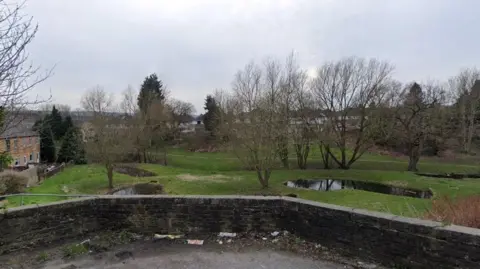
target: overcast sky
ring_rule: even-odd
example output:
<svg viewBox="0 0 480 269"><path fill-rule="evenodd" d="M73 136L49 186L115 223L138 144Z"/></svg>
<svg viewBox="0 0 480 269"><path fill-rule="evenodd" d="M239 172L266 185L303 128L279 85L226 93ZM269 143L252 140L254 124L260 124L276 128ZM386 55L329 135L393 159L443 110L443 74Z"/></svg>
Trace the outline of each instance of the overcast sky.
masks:
<svg viewBox="0 0 480 269"><path fill-rule="evenodd" d="M168 85L173 97L194 103L198 113L202 113L204 97L216 88L229 88L235 71L251 60L260 60L270 55L282 59L294 50L302 67L312 70L323 62L353 55L364 57L374 57L391 62L396 66L394 76L405 82L433 79L445 79L462 68L477 65L480 61L480 36L477 28L480 23L480 1L470 0L228 0L29 0L25 12L34 17L40 28L36 39L29 49L32 61L44 67L56 66L54 75L36 88L35 92L45 96L51 90L55 102L78 107L82 93L87 89L98 84L109 91L120 93L130 84L138 89L145 76L154 72Z"/></svg>

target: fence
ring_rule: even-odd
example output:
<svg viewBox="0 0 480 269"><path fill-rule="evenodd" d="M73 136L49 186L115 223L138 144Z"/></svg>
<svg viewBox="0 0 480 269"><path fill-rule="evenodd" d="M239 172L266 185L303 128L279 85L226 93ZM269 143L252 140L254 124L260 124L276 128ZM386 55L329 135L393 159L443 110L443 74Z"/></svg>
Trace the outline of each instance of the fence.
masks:
<svg viewBox="0 0 480 269"><path fill-rule="evenodd" d="M38 174L39 172L39 181L44 180L53 176L60 172L64 171L65 168L72 164L72 162L68 162L70 163L63 163L60 165L48 171L45 170L47 169L39 169Z"/></svg>

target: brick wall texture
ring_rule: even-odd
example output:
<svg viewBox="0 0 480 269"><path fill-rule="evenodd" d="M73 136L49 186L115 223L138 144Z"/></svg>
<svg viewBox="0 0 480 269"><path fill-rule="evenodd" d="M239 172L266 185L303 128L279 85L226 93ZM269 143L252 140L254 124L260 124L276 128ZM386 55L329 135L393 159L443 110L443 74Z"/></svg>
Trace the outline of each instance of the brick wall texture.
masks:
<svg viewBox="0 0 480 269"><path fill-rule="evenodd" d="M80 199L38 206L32 206L10 209L0 214L0 254L15 251L29 247L37 247L98 231L123 229L146 233L173 233L180 232L188 235L217 232L266 232L287 230L305 239L336 250L345 255L357 257L396 268L480 268L480 230L452 225L443 225L439 223L319 203L286 197L199 196L99 196L94 198Z"/></svg>

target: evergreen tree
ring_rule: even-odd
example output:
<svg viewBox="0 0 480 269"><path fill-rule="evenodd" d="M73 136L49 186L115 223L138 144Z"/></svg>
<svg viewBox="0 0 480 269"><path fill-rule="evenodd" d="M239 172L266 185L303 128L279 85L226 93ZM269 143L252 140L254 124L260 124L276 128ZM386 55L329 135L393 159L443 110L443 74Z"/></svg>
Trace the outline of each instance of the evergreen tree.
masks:
<svg viewBox="0 0 480 269"><path fill-rule="evenodd" d="M35 122L32 128L33 131L40 131L41 128L44 123L44 119L40 119L36 121Z"/></svg>
<svg viewBox="0 0 480 269"><path fill-rule="evenodd" d="M52 163L56 161L56 150L54 140L53 133L49 125L43 125L41 129L40 130L40 145L41 161Z"/></svg>
<svg viewBox="0 0 480 269"><path fill-rule="evenodd" d="M66 116L64 121L63 122L63 130L66 137L67 132L71 129L75 127L74 126L72 118L69 114L68 116Z"/></svg>
<svg viewBox="0 0 480 269"><path fill-rule="evenodd" d="M208 112L205 113L203 121L204 121L205 129L212 135L210 136L215 136L216 129L218 128L220 121L218 113L219 113L219 108L217 104L215 98L210 95L206 96L205 105L204 109Z"/></svg>
<svg viewBox="0 0 480 269"><path fill-rule="evenodd" d="M74 163L78 165L83 164L87 164L87 160L86 155L85 145L83 141L82 142L79 136L78 137L77 152L76 156L74 160Z"/></svg>
<svg viewBox="0 0 480 269"><path fill-rule="evenodd" d="M51 114L49 116L47 121L50 126L54 136L54 139L58 140L62 138L67 130L64 129L64 126L61 114L56 108L57 107L53 106Z"/></svg>
<svg viewBox="0 0 480 269"><path fill-rule="evenodd" d="M143 83L141 86L140 92L137 99L139 108L145 114L152 102L159 100L159 101L163 101L165 98L165 90L162 81L158 79L157 74L152 74L145 78Z"/></svg>
<svg viewBox="0 0 480 269"><path fill-rule="evenodd" d="M79 149L80 145L79 137L78 132L76 128L73 127L68 130L63 139L61 147L58 156L58 162L63 162L76 161L78 156L80 153Z"/></svg>

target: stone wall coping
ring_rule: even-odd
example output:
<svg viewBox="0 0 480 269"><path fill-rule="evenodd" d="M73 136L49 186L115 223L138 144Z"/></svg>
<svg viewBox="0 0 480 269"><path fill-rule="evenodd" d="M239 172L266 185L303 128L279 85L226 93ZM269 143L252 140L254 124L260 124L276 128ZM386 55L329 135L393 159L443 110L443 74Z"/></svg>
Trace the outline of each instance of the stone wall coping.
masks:
<svg viewBox="0 0 480 269"><path fill-rule="evenodd" d="M448 225L440 227L437 227L436 229L444 231L467 234L480 237L480 229L456 225L451 224L453 225Z"/></svg>
<svg viewBox="0 0 480 269"><path fill-rule="evenodd" d="M237 195L100 195L95 198L108 199L124 199L139 198L143 198L174 199L214 199L218 200L231 199L233 200L238 199L261 200L281 200L283 196L259 196Z"/></svg>
<svg viewBox="0 0 480 269"><path fill-rule="evenodd" d="M20 212L33 209L37 209L46 208L58 205L68 204L72 204L78 202L94 200L98 197L94 196L91 196L93 197L84 197L65 200L53 202L42 204L35 204L27 205L16 207L8 208L4 210L0 210L0 215L8 214L11 213Z"/></svg>
<svg viewBox="0 0 480 269"><path fill-rule="evenodd" d="M44 204L29 205L11 208L0 212L0 216L10 214L8 213L23 212L27 210L45 208L58 205L69 204L100 199L117 200L140 199L202 199L223 200L227 199L234 200L239 199L265 201L283 201L290 202L294 204L301 204L314 206L337 211L341 211L353 214L361 215L398 222L426 227L441 231L451 232L471 235L480 237L480 229L473 228L455 225L448 225L438 222L414 218L406 217L385 213L330 204L290 197L280 196L255 196L233 195L120 195L100 195L96 196L71 199Z"/></svg>

